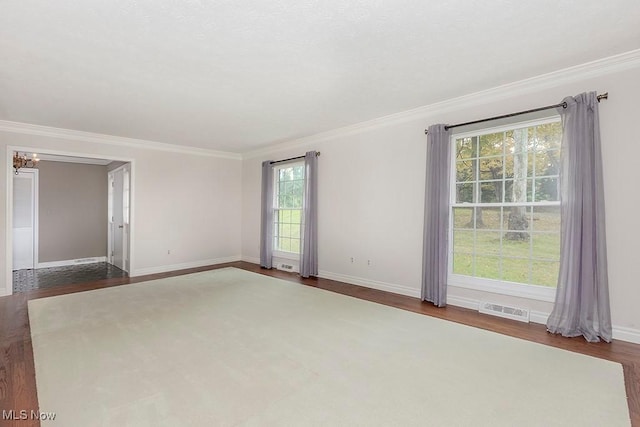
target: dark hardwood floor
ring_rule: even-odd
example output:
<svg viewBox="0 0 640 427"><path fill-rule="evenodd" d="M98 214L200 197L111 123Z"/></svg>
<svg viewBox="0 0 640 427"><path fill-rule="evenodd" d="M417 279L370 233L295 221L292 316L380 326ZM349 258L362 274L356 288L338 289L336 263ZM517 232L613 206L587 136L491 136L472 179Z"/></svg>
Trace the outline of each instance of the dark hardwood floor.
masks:
<svg viewBox="0 0 640 427"><path fill-rule="evenodd" d="M111 278L87 283L56 286L52 288L35 290L0 298L0 426L40 426L39 422L34 420L14 421L1 421L1 410L38 410L38 403L27 304L27 300L133 283L226 267L234 267L383 304L531 341L621 363L623 367L629 407L633 426L640 427L640 345L619 341L609 343L588 343L582 338L567 338L547 333L543 325L523 323L480 314L476 311L455 307L438 308L413 298L325 279L303 279L294 274L273 270L265 270L254 264L243 262L236 262L219 265L131 278ZM42 408L48 411L55 408Z"/></svg>
<svg viewBox="0 0 640 427"><path fill-rule="evenodd" d="M106 262L99 262L97 263L81 264L77 265L45 268L17 270L13 270L13 292L17 293L58 286L72 284L87 283L110 278L119 278L126 277L127 273L115 266Z"/></svg>

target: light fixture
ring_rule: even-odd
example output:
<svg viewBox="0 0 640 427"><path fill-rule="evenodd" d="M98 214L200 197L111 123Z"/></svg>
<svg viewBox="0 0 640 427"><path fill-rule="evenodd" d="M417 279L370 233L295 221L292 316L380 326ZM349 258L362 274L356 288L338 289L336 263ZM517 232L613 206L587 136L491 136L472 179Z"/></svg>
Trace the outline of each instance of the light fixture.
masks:
<svg viewBox="0 0 640 427"><path fill-rule="evenodd" d="M13 156L13 166L16 176L19 172L19 168L37 168L37 165L40 160L34 152L30 158L26 154L22 153L15 152Z"/></svg>

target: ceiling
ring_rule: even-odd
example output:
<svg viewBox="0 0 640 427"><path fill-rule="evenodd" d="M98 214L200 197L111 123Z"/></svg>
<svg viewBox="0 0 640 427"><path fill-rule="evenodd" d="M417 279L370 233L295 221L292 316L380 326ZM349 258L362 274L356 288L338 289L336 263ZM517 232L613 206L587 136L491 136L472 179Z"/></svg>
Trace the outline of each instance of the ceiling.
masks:
<svg viewBox="0 0 640 427"><path fill-rule="evenodd" d="M249 0L245 1L167 0L5 0L0 3L0 119L239 153L391 114L628 51L640 48L640 2L636 0L540 0L527 2L450 0L354 0Z"/></svg>

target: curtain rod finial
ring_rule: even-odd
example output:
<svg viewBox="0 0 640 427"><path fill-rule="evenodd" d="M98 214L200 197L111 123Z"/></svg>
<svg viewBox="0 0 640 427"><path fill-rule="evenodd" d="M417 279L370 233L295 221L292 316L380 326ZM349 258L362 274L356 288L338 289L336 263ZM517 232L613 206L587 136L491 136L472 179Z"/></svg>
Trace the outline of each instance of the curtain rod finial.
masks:
<svg viewBox="0 0 640 427"><path fill-rule="evenodd" d="M603 99L608 99L608 92L605 92L605 93L598 95L597 98L598 102Z"/></svg>

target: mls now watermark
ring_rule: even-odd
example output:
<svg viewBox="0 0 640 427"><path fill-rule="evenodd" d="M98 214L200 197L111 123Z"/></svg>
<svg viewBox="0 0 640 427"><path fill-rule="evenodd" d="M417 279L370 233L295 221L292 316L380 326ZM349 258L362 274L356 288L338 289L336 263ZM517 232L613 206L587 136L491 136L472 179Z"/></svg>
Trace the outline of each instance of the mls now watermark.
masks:
<svg viewBox="0 0 640 427"><path fill-rule="evenodd" d="M49 420L51 421L55 420L56 416L56 412L47 412L35 410L2 410L2 420L36 420L45 421Z"/></svg>

